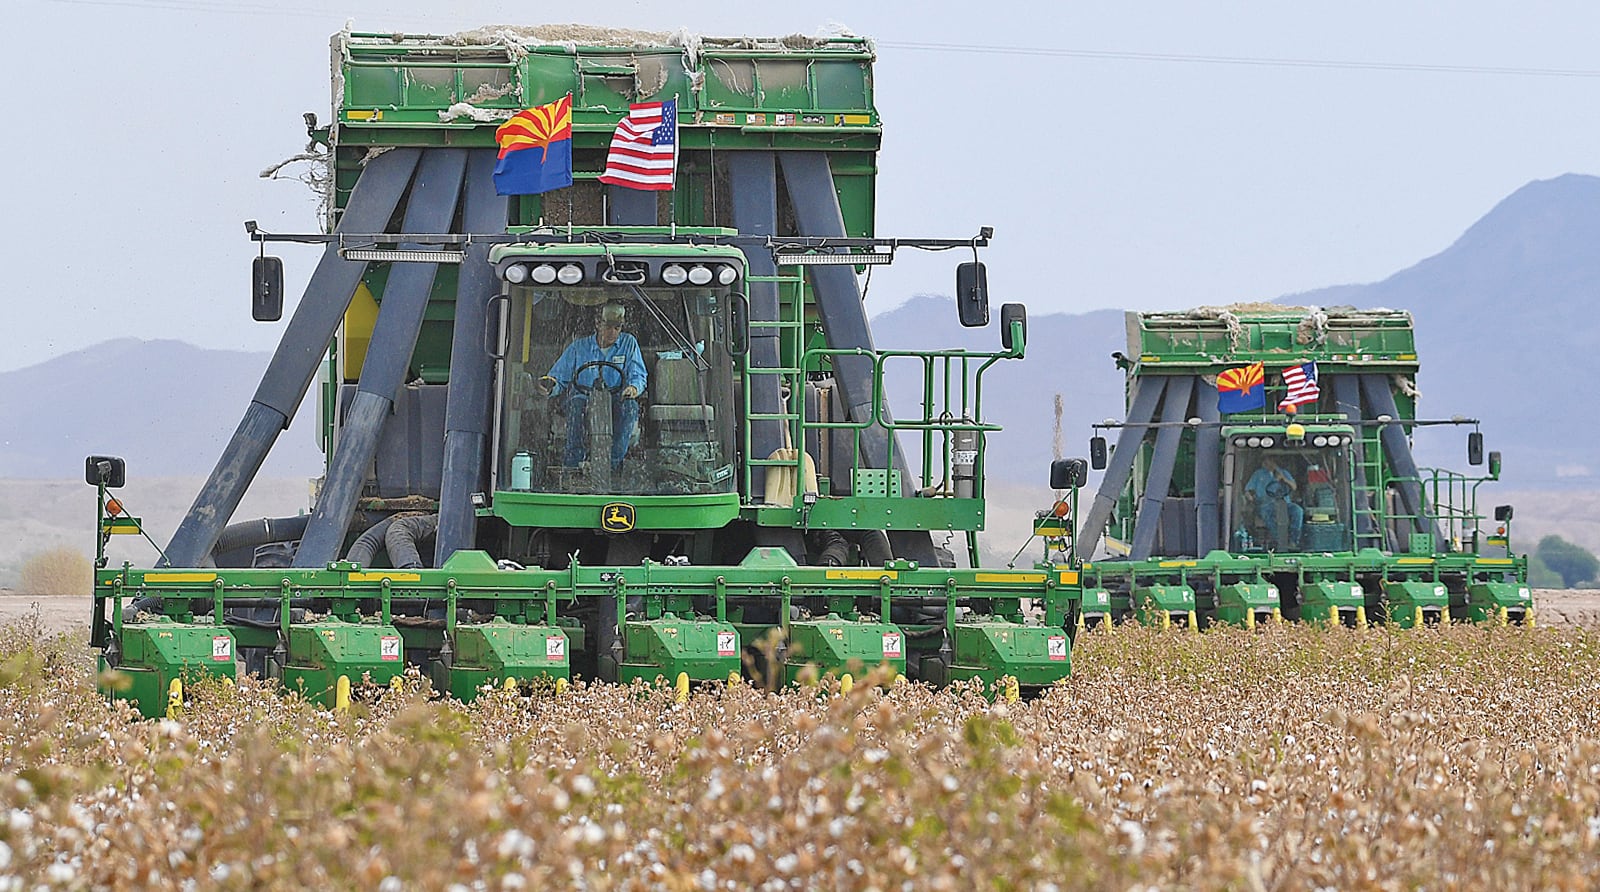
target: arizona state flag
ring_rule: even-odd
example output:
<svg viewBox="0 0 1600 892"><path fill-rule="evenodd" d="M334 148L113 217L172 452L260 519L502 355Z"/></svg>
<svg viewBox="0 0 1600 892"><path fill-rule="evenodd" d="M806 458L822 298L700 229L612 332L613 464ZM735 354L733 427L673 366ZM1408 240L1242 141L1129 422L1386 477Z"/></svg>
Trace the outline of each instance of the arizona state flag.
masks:
<svg viewBox="0 0 1600 892"><path fill-rule="evenodd" d="M1218 402L1219 411L1223 413L1237 413L1265 407L1264 362L1256 362L1246 366L1228 369L1220 373L1217 378Z"/></svg>
<svg viewBox="0 0 1600 892"><path fill-rule="evenodd" d="M501 195L537 194L572 185L571 114L571 93L556 102L520 111L497 129L498 159L493 174L497 193Z"/></svg>

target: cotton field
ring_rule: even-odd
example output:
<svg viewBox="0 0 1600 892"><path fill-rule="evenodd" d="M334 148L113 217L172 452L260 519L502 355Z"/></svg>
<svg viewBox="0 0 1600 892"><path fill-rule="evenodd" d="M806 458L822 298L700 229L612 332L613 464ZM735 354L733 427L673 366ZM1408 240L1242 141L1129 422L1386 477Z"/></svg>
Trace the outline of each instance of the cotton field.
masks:
<svg viewBox="0 0 1600 892"><path fill-rule="evenodd" d="M559 696L489 693L470 706L430 699L419 679L403 692L372 693L348 714L332 714L249 681L238 687L197 685L181 718L146 723L94 693L91 658L81 638L49 638L25 622L0 630L0 890L47 888L685 889L1589 888L1600 871L1600 643L1584 630L1460 627L1401 632L1276 628L1198 633L1121 628L1080 638L1072 681L1023 701L1000 705L978 688L835 686L771 693L744 684L704 687L679 704L670 688L575 687Z"/></svg>

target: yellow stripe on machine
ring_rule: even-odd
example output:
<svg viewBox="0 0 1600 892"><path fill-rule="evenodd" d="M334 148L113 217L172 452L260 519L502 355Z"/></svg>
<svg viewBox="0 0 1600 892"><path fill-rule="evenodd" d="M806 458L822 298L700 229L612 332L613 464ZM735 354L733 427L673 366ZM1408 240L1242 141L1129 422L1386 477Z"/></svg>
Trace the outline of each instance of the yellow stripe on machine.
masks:
<svg viewBox="0 0 1600 892"><path fill-rule="evenodd" d="M831 569L826 571L825 578L832 579L871 580L875 581L886 576L891 579L898 579L897 571L882 569Z"/></svg>
<svg viewBox="0 0 1600 892"><path fill-rule="evenodd" d="M143 577L143 581L149 583L199 583L214 582L217 578L217 573L196 572L180 573L146 573Z"/></svg>
<svg viewBox="0 0 1600 892"><path fill-rule="evenodd" d="M1475 563L1482 565L1509 565L1513 563L1513 559L1509 558L1489 558L1481 557L1476 559Z"/></svg>
<svg viewBox="0 0 1600 892"><path fill-rule="evenodd" d="M974 578L976 583L1012 583L1021 584L1042 583L1046 581L1046 574L1042 573L977 573Z"/></svg>
<svg viewBox="0 0 1600 892"><path fill-rule="evenodd" d="M1434 564L1434 559L1422 557L1406 557L1397 559L1398 564L1423 565Z"/></svg>
<svg viewBox="0 0 1600 892"><path fill-rule="evenodd" d="M373 582L387 579L392 582L421 582L421 575L416 573L401 573L377 571L378 572L356 572L350 574L349 580L353 582Z"/></svg>
<svg viewBox="0 0 1600 892"><path fill-rule="evenodd" d="M1078 571L1061 571L1059 581L1061 584L1074 585L1078 583L1080 577Z"/></svg>
<svg viewBox="0 0 1600 892"><path fill-rule="evenodd" d="M101 534L112 535L141 535L141 528L138 520L126 517L119 517L103 522L101 526Z"/></svg>
<svg viewBox="0 0 1600 892"><path fill-rule="evenodd" d="M1157 564L1162 568L1187 567L1193 567L1197 566L1197 561L1162 561Z"/></svg>

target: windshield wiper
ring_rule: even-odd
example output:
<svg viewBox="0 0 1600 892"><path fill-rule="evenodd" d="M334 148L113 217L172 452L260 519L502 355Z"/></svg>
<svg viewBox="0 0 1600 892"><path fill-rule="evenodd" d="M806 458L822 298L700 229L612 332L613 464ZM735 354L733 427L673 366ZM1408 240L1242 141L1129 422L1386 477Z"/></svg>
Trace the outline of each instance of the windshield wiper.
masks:
<svg viewBox="0 0 1600 892"><path fill-rule="evenodd" d="M691 357L697 370L702 372L709 371L710 365L701 355L700 351L666 315L661 311L638 285L629 283L627 286L646 309L666 331L687 356Z"/></svg>

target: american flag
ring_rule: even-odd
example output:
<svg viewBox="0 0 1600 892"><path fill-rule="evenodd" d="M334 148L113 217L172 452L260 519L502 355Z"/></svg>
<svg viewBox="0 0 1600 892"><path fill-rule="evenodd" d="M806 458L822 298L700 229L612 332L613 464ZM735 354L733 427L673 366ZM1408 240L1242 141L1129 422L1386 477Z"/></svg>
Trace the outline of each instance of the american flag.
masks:
<svg viewBox="0 0 1600 892"><path fill-rule="evenodd" d="M677 108L675 100L630 105L629 114L619 123L611 142L605 170L599 178L601 182L642 190L668 191L672 189L675 169Z"/></svg>
<svg viewBox="0 0 1600 892"><path fill-rule="evenodd" d="M1320 390L1317 379L1317 371L1315 362L1311 362L1287 368L1281 373L1287 389L1286 397L1279 403L1279 409L1288 409L1319 400Z"/></svg>

